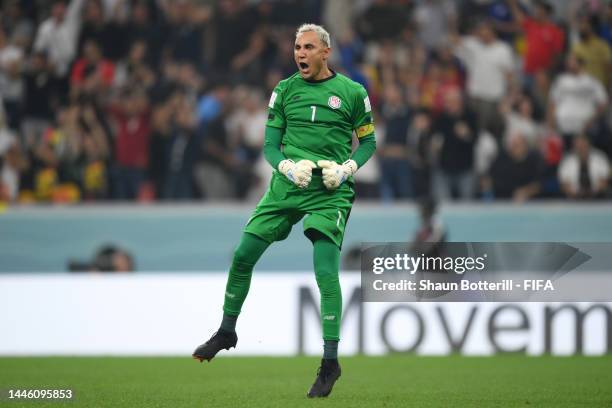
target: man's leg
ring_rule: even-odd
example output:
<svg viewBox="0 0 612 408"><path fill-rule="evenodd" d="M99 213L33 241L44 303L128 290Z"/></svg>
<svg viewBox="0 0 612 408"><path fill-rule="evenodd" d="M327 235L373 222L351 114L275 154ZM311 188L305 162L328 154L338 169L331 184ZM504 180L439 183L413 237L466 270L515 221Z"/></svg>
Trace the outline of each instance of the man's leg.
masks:
<svg viewBox="0 0 612 408"><path fill-rule="evenodd" d="M240 242L234 253L233 259L226 286L225 299L223 307L224 317L224 322L227 316L234 319L232 324L222 322L221 329L228 331L235 331L235 319L240 313L243 304L249 291L253 267L268 247L270 243L252 234L244 232Z"/></svg>
<svg viewBox="0 0 612 408"><path fill-rule="evenodd" d="M325 397L329 395L335 382L340 376L341 372L337 357L342 307L342 298L339 277L339 270L340 248L328 238L322 235L313 240L314 250L314 266L317 284L320 292L321 316L324 345L324 350L321 368L315 381L308 393L308 397Z"/></svg>
<svg viewBox="0 0 612 408"><path fill-rule="evenodd" d="M225 299L223 309L223 318L219 330L205 343L196 348L192 357L201 361L206 360L210 361L221 349L228 349L235 346L237 342L237 336L235 330L235 325L243 303L249 291L253 267L271 243L245 231L238 246L235 251L226 286Z"/></svg>
<svg viewBox="0 0 612 408"><path fill-rule="evenodd" d="M340 249L328 237L322 237L314 241L314 266L316 279L320 294L321 313L323 336L326 345L331 347L335 345L337 350L337 344L339 340L340 325L342 306L342 298L339 277L339 269ZM328 351L328 357L323 357L333 359L337 358L337 352L330 355Z"/></svg>

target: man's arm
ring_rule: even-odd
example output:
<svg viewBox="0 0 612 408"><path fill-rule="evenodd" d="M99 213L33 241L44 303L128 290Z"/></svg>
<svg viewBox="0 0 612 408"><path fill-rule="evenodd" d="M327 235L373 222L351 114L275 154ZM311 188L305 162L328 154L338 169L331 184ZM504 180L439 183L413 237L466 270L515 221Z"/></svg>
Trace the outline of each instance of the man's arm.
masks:
<svg viewBox="0 0 612 408"><path fill-rule="evenodd" d="M512 14L514 18L519 25L523 24L527 17L527 16L520 7L517 0L509 0L508 3L511 9Z"/></svg>
<svg viewBox="0 0 612 408"><path fill-rule="evenodd" d="M361 87L355 94L355 102L352 121L360 145L352 155L350 159L341 164L336 163L328 160L318 160L317 165L322 169L323 181L326 188L330 190L336 189L345 181L355 174L356 171L367 162L374 152L376 147L371 108L369 99L365 88Z"/></svg>
<svg viewBox="0 0 612 408"><path fill-rule="evenodd" d="M49 33L50 31L50 24L48 21L44 21L38 29L34 43L33 47L35 51L39 52L42 51L47 51L49 40L51 37Z"/></svg>
<svg viewBox="0 0 612 408"><path fill-rule="evenodd" d="M265 131L265 136L263 150L264 156L273 168L277 169L280 162L286 159L280 148L286 125L283 104L284 84L282 80L274 89L270 98L268 105L268 116Z"/></svg>
<svg viewBox="0 0 612 408"><path fill-rule="evenodd" d="M263 149L263 153L266 160L274 169L277 169L280 162L286 159L283 153L281 152L280 147L283 135L283 129L278 128L270 126L266 126L265 133L265 139Z"/></svg>
<svg viewBox="0 0 612 408"><path fill-rule="evenodd" d="M68 24L73 24L80 25L81 21L81 13L85 3L85 0L71 0L67 7L66 14L66 20L70 23Z"/></svg>
<svg viewBox="0 0 612 408"><path fill-rule="evenodd" d="M300 188L306 188L310 182L312 177L312 169L316 168L316 164L309 160L301 160L296 163L291 160L286 158L280 149L281 142L283 134L283 129L271 126L267 126L266 128L263 152L266 159L274 169L286 176L290 181Z"/></svg>
<svg viewBox="0 0 612 408"><path fill-rule="evenodd" d="M359 139L359 146L352 155L351 159L355 161L360 169L373 155L376 149L376 143L375 134L373 133L365 137Z"/></svg>
<svg viewBox="0 0 612 408"><path fill-rule="evenodd" d="M359 138L360 144L358 148L354 153L350 159L341 164L327 160L319 160L317 164L322 170L323 181L326 188L332 190L337 188L360 168L372 156L376 147L375 138L373 130L366 136Z"/></svg>
<svg viewBox="0 0 612 408"><path fill-rule="evenodd" d="M358 168L362 167L372 156L376 149L375 131L374 126L370 102L367 92L364 87L360 87L356 93L355 98L356 96L353 121L356 136L359 141L359 146L351 156L351 159L357 164Z"/></svg>
<svg viewBox="0 0 612 408"><path fill-rule="evenodd" d="M541 184L538 180L533 182L529 183L518 188L514 190L513 195L513 200L518 203L522 203L536 196L540 192L541 188Z"/></svg>

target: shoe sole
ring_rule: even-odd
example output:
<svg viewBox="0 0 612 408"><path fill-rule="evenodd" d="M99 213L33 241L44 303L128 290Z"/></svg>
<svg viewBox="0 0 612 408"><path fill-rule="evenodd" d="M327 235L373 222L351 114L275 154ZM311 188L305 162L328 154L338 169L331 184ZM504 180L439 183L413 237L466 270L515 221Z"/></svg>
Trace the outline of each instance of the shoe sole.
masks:
<svg viewBox="0 0 612 408"><path fill-rule="evenodd" d="M319 395L312 395L312 396L307 393L307 398L313 399L314 398L324 398L328 397L331 393L335 384L339 379L342 376L340 375L339 375L334 382L328 393Z"/></svg>
<svg viewBox="0 0 612 408"><path fill-rule="evenodd" d="M215 357L217 353L214 353L216 354L208 358L201 356L199 356L194 354L192 355L192 359L199 360L200 364L201 363L205 360L206 360L209 362ZM235 346L230 346L230 347L223 349L228 351L232 348L235 348Z"/></svg>

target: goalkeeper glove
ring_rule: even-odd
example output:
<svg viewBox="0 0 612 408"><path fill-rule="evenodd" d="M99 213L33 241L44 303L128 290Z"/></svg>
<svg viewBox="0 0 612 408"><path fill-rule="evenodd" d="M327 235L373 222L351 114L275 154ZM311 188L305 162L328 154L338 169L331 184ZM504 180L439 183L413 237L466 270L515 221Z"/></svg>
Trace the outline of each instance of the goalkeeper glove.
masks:
<svg viewBox="0 0 612 408"><path fill-rule="evenodd" d="M357 163L353 160L347 160L342 164L338 164L334 161L320 160L317 163L322 169L323 182L326 188L330 190L337 188L352 175L357 171L358 167Z"/></svg>
<svg viewBox="0 0 612 408"><path fill-rule="evenodd" d="M316 167L315 163L309 160L301 160L296 163L289 159L287 159L280 162L277 169L288 178L293 183L300 188L306 188L310 182L312 177L312 169Z"/></svg>

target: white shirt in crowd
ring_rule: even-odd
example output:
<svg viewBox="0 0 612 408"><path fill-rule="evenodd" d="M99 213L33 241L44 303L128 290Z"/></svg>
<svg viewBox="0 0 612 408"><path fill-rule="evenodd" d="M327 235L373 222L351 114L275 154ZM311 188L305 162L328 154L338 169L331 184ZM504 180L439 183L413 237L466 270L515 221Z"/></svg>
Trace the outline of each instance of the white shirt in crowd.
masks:
<svg viewBox="0 0 612 408"><path fill-rule="evenodd" d="M600 82L591 76L585 73L576 74L568 73L564 73L559 76L554 83L550 93L551 100L555 105L555 119L560 132L566 134L573 134L582 132L587 123L595 114L599 105L607 103L607 97L605 89Z"/></svg>
<svg viewBox="0 0 612 408"><path fill-rule="evenodd" d="M418 1L413 14L417 29L420 42L425 48L432 49L445 45L449 34L449 21L455 18L457 14L457 5L452 0L442 0L438 1Z"/></svg>
<svg viewBox="0 0 612 408"><path fill-rule="evenodd" d="M505 122L506 126L505 135L506 139L510 135L518 133L524 136L531 147L535 147L538 143L539 136L542 132L540 127L533 119L526 117L514 112L512 112L505 116L506 121Z"/></svg>
<svg viewBox="0 0 612 408"><path fill-rule="evenodd" d="M245 109L240 109L232 116L228 125L230 129L228 130L238 132L241 136L242 142L247 146L254 149L261 149L264 143L265 128L268 118L268 114L263 108L253 112L250 112Z"/></svg>
<svg viewBox="0 0 612 408"><path fill-rule="evenodd" d="M0 167L0 184L3 184L7 188L10 201L16 199L19 187L19 173L16 168L11 167L8 163L4 162ZM9 149L17 143L17 139L13 132L12 132L5 126L0 128L0 159L4 156ZM2 116L3 112L0 112L0 116ZM2 102L0 99L0 105Z"/></svg>
<svg viewBox="0 0 612 408"><path fill-rule="evenodd" d="M24 54L22 49L10 44L0 49L0 70L7 70L9 67L9 65L23 60Z"/></svg>
<svg viewBox="0 0 612 408"><path fill-rule="evenodd" d="M507 86L507 75L512 72L514 65L514 57L512 51L508 45L501 41L496 40L488 45L474 37L469 36L463 38L460 44L455 51L456 55L460 58L465 65L468 72L467 87L467 92L470 97L478 98L490 101L498 101L506 94Z"/></svg>
<svg viewBox="0 0 612 408"><path fill-rule="evenodd" d="M588 172L591 186L596 187L604 180L610 179L610 165L605 153L597 149L591 148L588 160ZM568 184L571 189L578 190L580 182L580 161L577 154L573 153L566 156L561 162L558 169L558 173L559 181L563 184Z"/></svg>
<svg viewBox="0 0 612 408"><path fill-rule="evenodd" d="M77 45L81 22L81 10L85 0L72 0L67 8L65 18L59 24L51 16L41 24L38 30L34 44L34 50L46 52L48 57L49 61L55 65L55 71L58 76L65 76L68 72L69 66L71 62L75 57L77 52Z"/></svg>
<svg viewBox="0 0 612 408"><path fill-rule="evenodd" d="M19 100L24 93L23 83L19 74L13 75L9 75L8 72L12 64L18 64L23 60L24 56L23 50L20 48L10 44L0 49L0 94L5 100L10 101Z"/></svg>

